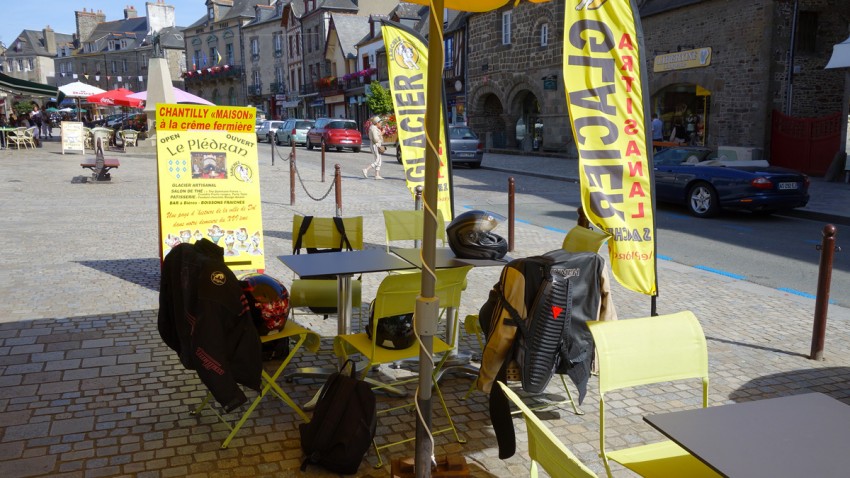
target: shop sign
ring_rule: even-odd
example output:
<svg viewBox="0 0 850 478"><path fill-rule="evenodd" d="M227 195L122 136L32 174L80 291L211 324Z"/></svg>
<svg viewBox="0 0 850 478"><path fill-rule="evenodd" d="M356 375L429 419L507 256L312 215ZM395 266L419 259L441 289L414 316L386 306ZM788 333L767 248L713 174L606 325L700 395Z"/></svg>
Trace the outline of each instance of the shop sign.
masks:
<svg viewBox="0 0 850 478"><path fill-rule="evenodd" d="M557 90L557 75L549 75L542 78L543 82L543 90Z"/></svg>
<svg viewBox="0 0 850 478"><path fill-rule="evenodd" d="M343 103L344 101L344 95L332 95L334 96L329 96L325 98L325 103L328 104Z"/></svg>
<svg viewBox="0 0 850 478"><path fill-rule="evenodd" d="M711 47L688 50L655 56L653 72L659 72L688 69L709 66L711 62L712 51Z"/></svg>

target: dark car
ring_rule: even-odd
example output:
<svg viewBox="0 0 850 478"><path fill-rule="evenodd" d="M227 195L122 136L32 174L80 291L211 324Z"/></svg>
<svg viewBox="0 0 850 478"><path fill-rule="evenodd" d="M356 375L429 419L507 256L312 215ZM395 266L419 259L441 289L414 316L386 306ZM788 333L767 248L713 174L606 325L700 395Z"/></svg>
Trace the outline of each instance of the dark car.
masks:
<svg viewBox="0 0 850 478"><path fill-rule="evenodd" d="M805 206L809 199L808 191L809 179L806 175L790 169L770 166L765 160L752 161L740 160L710 148L692 147L674 147L656 153L654 157L655 195L658 201L684 204L695 217L713 217L722 209L734 209L766 214Z"/></svg>
<svg viewBox="0 0 850 478"><path fill-rule="evenodd" d="M449 140L449 158L452 164L464 164L474 169L480 168L483 157L483 144L477 135L467 126L459 126L451 125L448 130ZM396 157L398 162L402 164L401 153L401 146L396 147Z"/></svg>
<svg viewBox="0 0 850 478"><path fill-rule="evenodd" d="M320 148L323 144L325 149L336 148L339 152L344 148L350 148L355 152L360 152L362 145L362 136L355 120L341 119L318 118L313 126L307 133L306 145L309 150L315 146Z"/></svg>

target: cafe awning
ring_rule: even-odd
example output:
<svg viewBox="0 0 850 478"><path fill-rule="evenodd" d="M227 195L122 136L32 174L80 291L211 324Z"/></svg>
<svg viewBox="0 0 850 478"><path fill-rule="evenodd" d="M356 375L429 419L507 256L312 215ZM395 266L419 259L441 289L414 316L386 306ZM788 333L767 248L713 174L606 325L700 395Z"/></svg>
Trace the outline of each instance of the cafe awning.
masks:
<svg viewBox="0 0 850 478"><path fill-rule="evenodd" d="M16 78L0 73L0 89L24 95L51 97L56 97L60 103L65 95L57 87L29 81Z"/></svg>
<svg viewBox="0 0 850 478"><path fill-rule="evenodd" d="M834 45L833 53L828 63L825 67L825 69L842 68L850 67L850 37L844 41Z"/></svg>

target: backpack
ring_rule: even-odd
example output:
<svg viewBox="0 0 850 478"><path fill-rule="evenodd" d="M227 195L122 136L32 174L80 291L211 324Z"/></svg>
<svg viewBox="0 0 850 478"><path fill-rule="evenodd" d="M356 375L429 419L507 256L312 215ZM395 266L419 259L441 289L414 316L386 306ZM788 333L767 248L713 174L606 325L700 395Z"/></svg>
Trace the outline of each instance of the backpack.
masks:
<svg viewBox="0 0 850 478"><path fill-rule="evenodd" d="M495 284L486 303L480 308L479 321L487 340L482 360L481 373L490 370L484 360L492 360L499 370L494 379L505 381L510 374L512 379L520 381L524 390L530 393L542 393L555 373L568 375L579 389L579 404L585 396L593 355L593 341L585 322L596 319L600 300L595 285L599 279L600 270L604 270L604 258L593 252L571 253L560 249L543 255L513 260L504 266L499 282ZM490 391L490 413L499 446L500 458L508 458L515 453L515 439L508 401L500 387L492 386ZM485 377L482 373L479 378L479 387L492 385L492 375Z"/></svg>
<svg viewBox="0 0 850 478"><path fill-rule="evenodd" d="M304 472L309 464L319 465L333 472L343 474L355 474L375 436L377 420L376 399L370 385L355 377L355 366L351 360L347 360L338 372L331 375L321 390L311 421L300 425L301 446L306 456L300 469ZM344 372L347 365L351 368L350 372Z"/></svg>

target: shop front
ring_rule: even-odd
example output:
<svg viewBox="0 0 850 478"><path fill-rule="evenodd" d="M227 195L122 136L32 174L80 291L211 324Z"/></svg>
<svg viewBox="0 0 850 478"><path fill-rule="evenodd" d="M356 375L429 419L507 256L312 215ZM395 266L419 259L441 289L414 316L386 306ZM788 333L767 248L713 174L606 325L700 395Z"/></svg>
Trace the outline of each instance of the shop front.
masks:
<svg viewBox="0 0 850 478"><path fill-rule="evenodd" d="M711 91L706 87L697 83L684 81L677 83L669 84L657 91L651 98L651 112L658 115L663 123L663 135L665 140L691 145L706 145L708 134L706 125L710 124ZM653 72L658 78L666 73L676 73L683 70L690 70L708 67L712 61L712 47L703 47L658 55L653 59Z"/></svg>

